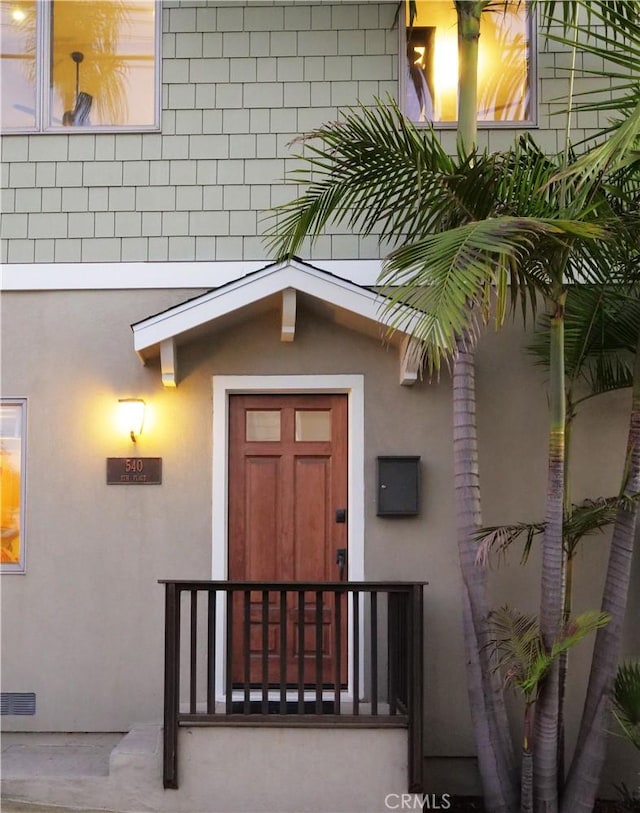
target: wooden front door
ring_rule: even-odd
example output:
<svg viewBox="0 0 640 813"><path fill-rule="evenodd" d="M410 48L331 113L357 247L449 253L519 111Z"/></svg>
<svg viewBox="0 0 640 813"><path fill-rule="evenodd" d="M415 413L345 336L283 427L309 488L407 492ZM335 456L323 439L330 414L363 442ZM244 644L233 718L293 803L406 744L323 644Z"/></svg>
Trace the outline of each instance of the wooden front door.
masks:
<svg viewBox="0 0 640 813"><path fill-rule="evenodd" d="M347 524L347 395L239 395L230 397L229 470L229 580L234 581L293 582L320 582L346 580ZM268 594L268 624L265 632L265 598L261 591L252 591L248 610L243 595L235 595L232 658L234 684L249 678L251 683L277 685L281 679L281 642L285 640L287 685L299 684L302 673L305 685L317 685L318 665L316 657L318 633L316 593L305 592L303 613L291 595L283 613L280 594L274 590ZM327 684L335 679L336 632L332 595L322 596L322 681ZM341 683L346 683L346 635L343 628L340 635ZM286 617L286 633L282 635L281 619ZM303 639L302 668L298 650ZM242 634L248 616L249 635ZM344 554L344 567L337 563ZM268 655L263 656L266 639Z"/></svg>

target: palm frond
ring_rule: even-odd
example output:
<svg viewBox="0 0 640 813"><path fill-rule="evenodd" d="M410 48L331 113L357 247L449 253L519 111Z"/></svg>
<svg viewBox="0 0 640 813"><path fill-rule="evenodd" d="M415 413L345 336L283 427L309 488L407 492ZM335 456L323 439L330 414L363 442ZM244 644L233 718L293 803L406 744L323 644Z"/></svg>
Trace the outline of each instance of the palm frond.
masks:
<svg viewBox="0 0 640 813"><path fill-rule="evenodd" d="M607 624L610 620L609 614L596 611L588 611L570 620L559 633L549 652L544 645L536 616L527 615L506 606L490 613L489 617L492 639L489 645L496 660L496 669L502 672L506 686L513 685L521 691L529 703L534 699L551 665L558 656L572 647L593 631Z"/></svg>
<svg viewBox="0 0 640 813"><path fill-rule="evenodd" d="M613 700L614 714L626 736L635 747L640 749L640 661L621 663L616 674L613 691Z"/></svg>
<svg viewBox="0 0 640 813"><path fill-rule="evenodd" d="M549 41L563 44L570 47L578 41L581 53L596 57L580 70L588 75L607 77L612 93L603 95L601 89L592 93L598 97L592 101L588 100L589 92L575 94L578 99L588 99L577 103L576 110L609 110L617 112L632 109L640 99L640 0L576 0L570 3L557 0L541 0L544 36Z"/></svg>
<svg viewBox="0 0 640 813"><path fill-rule="evenodd" d="M610 622L611 618L609 613L594 610L590 610L583 613L568 621L554 643L552 647L550 655L551 659L555 659L561 652L565 652L576 644L589 634L602 627L606 626Z"/></svg>
<svg viewBox="0 0 640 813"><path fill-rule="evenodd" d="M524 537L524 544L521 559L521 564L525 564L528 559L535 536L543 534L546 527L546 522L539 522L535 523L517 523L499 526L486 526L481 528L476 532L475 537L478 547L476 558L476 564L485 567L493 555L504 556L514 544Z"/></svg>
<svg viewBox="0 0 640 813"><path fill-rule="evenodd" d="M437 136L431 129L419 130L401 112L391 99L387 105L377 98L373 107L350 108L342 120L328 123L301 138L305 153L299 155L304 165L288 174L287 182L304 185L303 195L275 209L267 216L268 228L266 232L268 246L278 259L286 259L296 254L305 238L315 239L329 223L342 224L365 235L375 231L384 240L396 242L405 234L422 234L432 229L435 215L442 219L445 212L455 213L464 209L464 203L457 199L452 181L456 176L456 163L443 149Z"/></svg>
<svg viewBox="0 0 640 813"><path fill-rule="evenodd" d="M564 518L563 527L564 546L566 554L573 555L579 542L587 536L597 532L601 532L615 522L617 511L621 508L627 509L640 502L640 495L624 495L587 501L572 505L570 513ZM546 526L546 521L526 523L516 523L498 526L486 526L478 529L475 534L475 539L478 544L476 563L480 566L486 566L492 556L505 556L513 545L524 538L523 551L521 555L521 565L528 561L534 539L544 533Z"/></svg>
<svg viewBox="0 0 640 813"><path fill-rule="evenodd" d="M615 389L632 386L632 362L640 326L640 300L634 295L630 295L623 287L583 285L569 286L565 309L565 374L569 382L583 381L588 387L588 397ZM528 348L539 364L549 367L549 317L545 315L538 321L538 327Z"/></svg>
<svg viewBox="0 0 640 813"><path fill-rule="evenodd" d="M489 620L492 639L489 646L496 661L495 669L502 672L505 686L514 686L522 691L528 701L536 691L537 685L532 682L533 675L543 675L550 663L545 652L537 619L533 616L525 614L505 606L489 613Z"/></svg>
<svg viewBox="0 0 640 813"><path fill-rule="evenodd" d="M431 369L438 369L442 358L450 357L455 353L456 337L467 335L474 337L478 332L472 307L486 305L491 291L504 300L510 283L512 298L519 295L525 303L533 295L529 281L540 271L535 287L539 289L549 284L545 268L538 264L528 266L526 281L516 267L533 255L540 238L550 238L559 242L568 238L589 239L603 238L607 233L598 226L577 221L509 217L505 216L465 224L447 231L433 234L393 251L385 262L380 279L383 293L387 298L383 309L393 328L413 335L422 347ZM505 301L498 301L495 310L499 323L505 313ZM418 316L410 316L406 306L411 307Z"/></svg>
<svg viewBox="0 0 640 813"><path fill-rule="evenodd" d="M617 172L637 163L640 156L640 97L625 119L604 142L585 153L570 166L558 173L556 180L573 180L581 191L581 196L576 196L576 203L581 206L588 200L603 176Z"/></svg>

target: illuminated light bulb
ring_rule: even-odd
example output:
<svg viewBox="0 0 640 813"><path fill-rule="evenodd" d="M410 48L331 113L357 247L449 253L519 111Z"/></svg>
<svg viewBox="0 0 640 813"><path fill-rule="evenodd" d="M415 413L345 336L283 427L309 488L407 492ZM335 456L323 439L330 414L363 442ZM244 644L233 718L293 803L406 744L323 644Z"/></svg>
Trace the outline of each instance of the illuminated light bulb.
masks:
<svg viewBox="0 0 640 813"><path fill-rule="evenodd" d="M26 13L20 8L14 8L12 11L12 17L14 21L19 23L22 22L26 19Z"/></svg>
<svg viewBox="0 0 640 813"><path fill-rule="evenodd" d="M145 406L144 400L136 398L123 398L119 400L120 425L122 430L128 434L134 444L142 431L144 422Z"/></svg>

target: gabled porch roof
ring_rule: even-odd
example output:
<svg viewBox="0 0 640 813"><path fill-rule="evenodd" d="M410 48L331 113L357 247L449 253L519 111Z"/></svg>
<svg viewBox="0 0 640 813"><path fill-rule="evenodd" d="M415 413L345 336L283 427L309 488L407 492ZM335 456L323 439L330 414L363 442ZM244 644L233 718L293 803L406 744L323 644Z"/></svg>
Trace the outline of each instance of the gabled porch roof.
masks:
<svg viewBox="0 0 640 813"><path fill-rule="evenodd" d="M374 332L399 347L400 384L411 385L418 379L418 354L407 333L402 331L390 332L389 317L383 312L384 298L369 288L361 286L296 259L287 262L268 265L239 279L181 303L132 325L134 336L134 348L144 363L159 355L163 385L175 388L178 379L177 358L178 345L215 326L225 318L243 308L260 304L275 305L278 301L281 309L281 341L294 342L295 336L298 294L312 303L320 303L329 308L336 320L369 333ZM407 308L405 323L408 331L416 318L415 312Z"/></svg>

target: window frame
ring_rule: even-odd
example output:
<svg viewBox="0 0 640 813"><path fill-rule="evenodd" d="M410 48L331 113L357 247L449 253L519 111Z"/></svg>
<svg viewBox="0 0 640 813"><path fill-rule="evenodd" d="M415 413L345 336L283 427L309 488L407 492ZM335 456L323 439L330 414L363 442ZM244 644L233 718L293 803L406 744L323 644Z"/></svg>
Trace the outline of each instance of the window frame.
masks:
<svg viewBox="0 0 640 813"><path fill-rule="evenodd" d="M4 575L11 574L25 574L26 570L26 495L27 489L26 485L27 433L27 398L19 398L1 397L0 402L0 408L8 405L20 408L20 425L21 429L20 440L21 463L20 478L20 552L19 563L0 563L0 574Z"/></svg>
<svg viewBox="0 0 640 813"><path fill-rule="evenodd" d="M50 125L51 97L50 89L51 75L51 1L36 0L36 45L35 68L35 127L5 127L0 120L0 135L61 135L81 134L159 132L161 128L162 84L162 0L153 0L155 9L154 20L155 33L154 94L154 123L149 125L94 125L74 127L54 126Z"/></svg>
<svg viewBox="0 0 640 813"><path fill-rule="evenodd" d="M497 129L507 130L526 129L535 129L539 127L538 95L538 67L537 63L538 47L538 16L536 7L527 2L527 13L530 59L530 78L529 82L530 104L530 117L522 120L513 120L477 121L478 130ZM407 80L406 71L402 60L406 59L407 39L407 29L406 16L407 0L403 0L403 7L402 20L399 27L398 80L399 104L400 108L405 116L407 89L406 84ZM417 128L431 127L435 130L456 130L458 126L458 121L431 121L417 122L410 119Z"/></svg>

